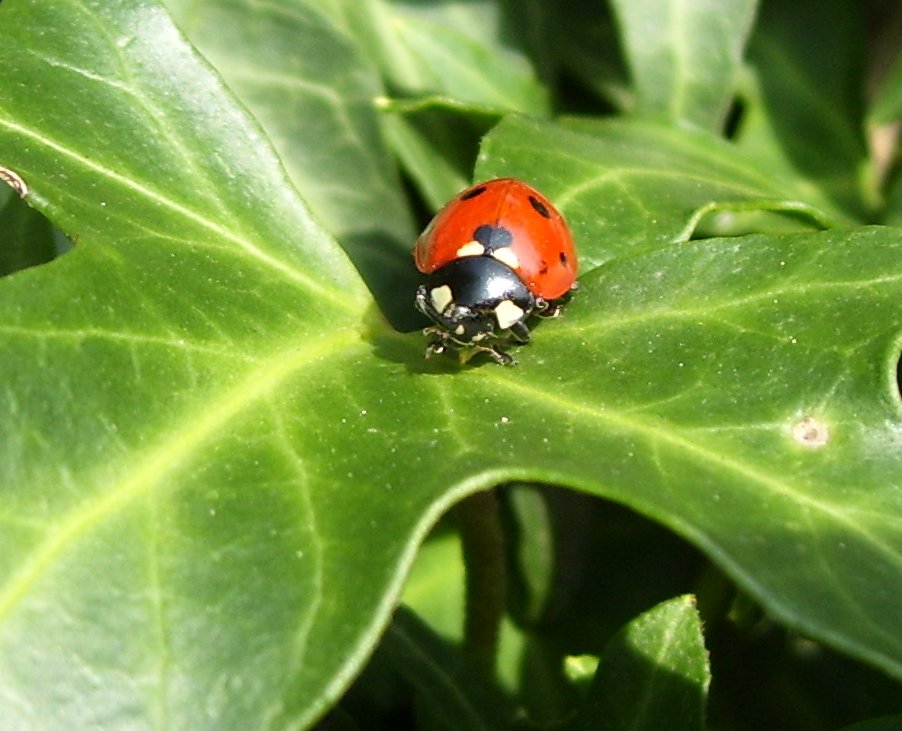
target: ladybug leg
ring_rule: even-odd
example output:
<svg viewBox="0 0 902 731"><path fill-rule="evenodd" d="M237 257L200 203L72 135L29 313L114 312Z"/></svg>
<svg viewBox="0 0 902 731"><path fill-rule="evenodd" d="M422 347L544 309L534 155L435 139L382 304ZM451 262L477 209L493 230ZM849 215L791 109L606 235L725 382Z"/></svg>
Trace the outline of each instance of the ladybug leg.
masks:
<svg viewBox="0 0 902 731"><path fill-rule="evenodd" d="M455 340L453 336L439 327L431 326L423 329L424 334L432 337L425 350L424 356L427 360L450 349L458 350L461 363L466 363L478 353L484 353L488 355L498 364L507 366L518 364L515 358L494 346L471 342L465 343ZM516 343L526 343L529 339L529 330L521 323L515 323L522 327L522 334L517 327ZM511 327L512 334L516 327Z"/></svg>
<svg viewBox="0 0 902 731"><path fill-rule="evenodd" d="M424 356L427 359L442 353L447 349L449 340L448 333L437 327L428 327L423 329L423 334L431 336L431 340L427 345Z"/></svg>
<svg viewBox="0 0 902 731"><path fill-rule="evenodd" d="M478 353L484 353L488 355L497 363L501 365L510 366L517 365L516 359L512 356L502 351L496 347L486 345L474 344L468 347L467 351L461 351L461 361L465 363Z"/></svg>
<svg viewBox="0 0 902 731"><path fill-rule="evenodd" d="M561 301L551 302L542 298L536 298L535 314L540 317L545 318L553 318L559 316L562 305Z"/></svg>
<svg viewBox="0 0 902 731"><path fill-rule="evenodd" d="M428 344L425 350L424 355L425 359L431 359L433 356L438 355L444 352L446 348L445 344L437 341Z"/></svg>
<svg viewBox="0 0 902 731"><path fill-rule="evenodd" d="M516 359L512 356L497 349L487 348L488 351L495 361L501 365L510 366L518 365Z"/></svg>
<svg viewBox="0 0 902 731"><path fill-rule="evenodd" d="M529 342L531 338L530 330L523 321L519 321L510 326L510 332L513 340L519 344L525 344Z"/></svg>
<svg viewBox="0 0 902 731"><path fill-rule="evenodd" d="M561 298L552 302L541 300L541 307L537 303L536 313L539 317L546 318L556 318L561 315L564 307L568 301L569 297L569 293Z"/></svg>

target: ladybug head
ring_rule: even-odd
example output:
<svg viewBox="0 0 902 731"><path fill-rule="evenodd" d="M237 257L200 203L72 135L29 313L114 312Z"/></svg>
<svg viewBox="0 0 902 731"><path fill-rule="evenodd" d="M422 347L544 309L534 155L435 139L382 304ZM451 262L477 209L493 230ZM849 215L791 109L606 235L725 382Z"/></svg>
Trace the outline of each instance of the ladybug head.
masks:
<svg viewBox="0 0 902 731"><path fill-rule="evenodd" d="M471 346L493 338L503 338L512 333L515 339L525 342L529 337L529 332L524 322L536 308L536 301L524 283L510 267L489 256L471 256L453 260L433 272L417 290L415 306L438 326L432 330L440 336L441 345Z"/></svg>

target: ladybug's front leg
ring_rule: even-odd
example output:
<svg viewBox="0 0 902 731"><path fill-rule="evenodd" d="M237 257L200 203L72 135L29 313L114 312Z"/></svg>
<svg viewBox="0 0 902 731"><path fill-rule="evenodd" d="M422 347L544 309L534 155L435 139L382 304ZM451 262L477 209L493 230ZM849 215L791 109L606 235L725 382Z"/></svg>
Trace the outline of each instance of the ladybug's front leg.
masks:
<svg viewBox="0 0 902 731"><path fill-rule="evenodd" d="M537 299L536 315L544 319L547 318L554 318L559 317L567 301L566 297L551 302L543 299Z"/></svg>
<svg viewBox="0 0 902 731"><path fill-rule="evenodd" d="M423 334L431 337L430 341L427 345L424 356L427 359L445 352L449 345L449 341L453 342L448 333L440 328L432 326L423 329Z"/></svg>
<svg viewBox="0 0 902 731"><path fill-rule="evenodd" d="M530 342L531 336L530 330L524 322L519 321L512 324L509 329L513 340L519 344L526 344Z"/></svg>
<svg viewBox="0 0 902 731"><path fill-rule="evenodd" d="M567 293L555 300L551 301L540 298L536 298L536 303L535 314L542 318L555 318L561 315L564 306L568 304L571 298L572 294L580 288L579 282L574 282Z"/></svg>
<svg viewBox="0 0 902 731"><path fill-rule="evenodd" d="M493 346L477 344L473 344L461 351L461 362L466 363L478 353L484 353L488 355L497 363L501 365L510 366L517 365L516 359L512 356L500 350L497 346Z"/></svg>

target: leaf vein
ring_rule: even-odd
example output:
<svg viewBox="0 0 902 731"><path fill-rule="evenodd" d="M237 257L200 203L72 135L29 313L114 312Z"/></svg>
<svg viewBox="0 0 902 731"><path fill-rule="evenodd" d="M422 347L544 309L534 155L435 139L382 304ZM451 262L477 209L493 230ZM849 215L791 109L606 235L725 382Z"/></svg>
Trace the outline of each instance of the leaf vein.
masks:
<svg viewBox="0 0 902 731"><path fill-rule="evenodd" d="M28 138L104 177L124 188L136 193L211 232L217 237L230 241L247 254L283 276L287 279L310 291L315 292L334 302L343 309L348 309L348 302L340 293L323 285L321 279L310 276L265 251L249 239L238 235L230 229L203 215L139 181L121 174L71 149L36 131L0 117L0 127Z"/></svg>
<svg viewBox="0 0 902 731"><path fill-rule="evenodd" d="M270 394L283 382L299 370L335 352L349 353L357 338L356 332L350 329L334 331L324 338L307 340L304 347L278 353L264 362L211 403L205 403L200 413L187 416L183 427L173 431L103 495L91 497L60 520L0 589L0 622L14 610L35 584L64 552L92 527L161 484L169 484L166 478L184 466L200 446L247 408Z"/></svg>

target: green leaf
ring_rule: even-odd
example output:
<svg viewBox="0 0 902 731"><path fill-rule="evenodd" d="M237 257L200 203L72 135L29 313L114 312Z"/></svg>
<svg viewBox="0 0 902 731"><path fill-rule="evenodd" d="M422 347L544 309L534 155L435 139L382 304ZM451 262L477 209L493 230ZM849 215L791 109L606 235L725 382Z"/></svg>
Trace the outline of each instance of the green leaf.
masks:
<svg viewBox="0 0 902 731"><path fill-rule="evenodd" d="M166 0L166 4L192 42L204 54L265 129L291 179L322 224L339 239L360 270L377 286L376 294L384 309L395 319L403 319L393 296L399 281L408 284L407 257L417 233L401 189L395 161L390 157L380 126L376 102L384 92L376 74L361 51L311 2L280 0L261 5L243 0L225 3L211 0Z"/></svg>
<svg viewBox="0 0 902 731"><path fill-rule="evenodd" d="M566 3L556 3L552 5L553 21L547 24L549 35L547 42L550 52L555 55L561 67L571 74L588 88L593 90L619 110L624 110L635 106L634 92L629 87L625 62L620 51L617 32L611 10L607 3L599 3L595 0L571 0Z"/></svg>
<svg viewBox="0 0 902 731"><path fill-rule="evenodd" d="M68 232L128 249L145 238L159 237L194 250L195 255L214 263L217 246L227 248L309 290L308 294L326 293L324 304L338 294L329 287L349 287L345 311L362 301L363 293L353 269L330 241L314 227L308 211L287 183L279 163L258 130L226 94L219 80L206 70L154 3L131 0L115 6L93 3L62 10L22 1L3 7L4 60L5 77L0 138L3 159L30 187L30 201ZM315 232L304 247L285 235L287 230ZM79 98L91 98L91 114L75 114ZM322 271L320 279L299 270L298 265ZM146 28L127 25L138 16L146 18ZM28 83L42 82L42 95L35 95ZM73 24L85 33L76 38L66 23ZM172 58L157 58L158 53L172 53ZM147 222L150 217L159 219L154 227ZM214 247L205 254L202 244Z"/></svg>
<svg viewBox="0 0 902 731"><path fill-rule="evenodd" d="M484 731L509 728L513 713L509 702L499 689L473 671L456 650L434 634L410 612L401 609L397 613L384 638L380 651L386 655L390 664L412 685L423 700L434 725L454 731Z"/></svg>
<svg viewBox="0 0 902 731"><path fill-rule="evenodd" d="M516 485L503 492L511 516L506 531L512 554L509 581L509 611L523 624L555 639L564 648L583 647L588 637L595 651L625 623L649 606L665 600L692 585L700 570L701 556L671 532L621 506L569 490Z"/></svg>
<svg viewBox="0 0 902 731"><path fill-rule="evenodd" d="M379 595L362 600L360 616L316 649L319 620L348 611L320 592L322 579L343 549L327 552L312 516L320 512L304 484L312 475L296 448L304 413L335 401L325 392L309 393L303 373L334 352L351 363L368 351L357 336L361 313L370 301L344 254L314 224L261 135L153 2L57 4L9 1L0 7L0 159L30 185L29 199L80 240L78 248L53 266L29 270L2 281L2 458L0 462L3 573L0 588L0 674L3 722L33 728L133 727L144 724L190 729L256 728L275 712L301 724L318 714L340 691L333 680L362 662L362 626L371 627ZM376 572L395 577L397 560L385 562L372 551Z"/></svg>
<svg viewBox="0 0 902 731"><path fill-rule="evenodd" d="M258 127L151 0L67 3L5 0L0 12L0 164L22 176L34 206L79 240L75 252L0 281L0 718L15 728L296 729L311 725L349 685L387 623L419 541L447 506L471 492L515 479L564 485L615 499L665 524L704 550L781 620L902 678L900 525L898 361L902 246L897 228L853 229L816 234L688 241L696 214L714 205L793 203L822 223L833 221L812 192L752 167L725 142L642 124L599 125L589 134L514 118L502 124L485 145L479 171L528 172L570 214L584 255L583 286L563 318L539 325L518 369L459 367L451 359L423 362L420 334L401 335L371 314L375 304L342 251L314 222Z"/></svg>
<svg viewBox="0 0 902 731"><path fill-rule="evenodd" d="M757 5L756 0L732 0L726 3L709 0L689 3L672 0L613 0L612 5L619 22L621 41L636 93L636 113L641 116L694 125L704 129L720 130L734 93L743 52Z"/></svg>
<svg viewBox="0 0 902 731"><path fill-rule="evenodd" d="M32 266L50 261L57 255L52 227L47 220L16 195L11 187L0 183L0 276Z"/></svg>
<svg viewBox="0 0 902 731"><path fill-rule="evenodd" d="M775 0L762 4L762 12L749 44L749 63L754 71L754 89L748 102L750 119L741 122L737 140L768 167L791 169L819 187L846 211L861 219L870 215L863 199L861 172L867 159L863 133L862 84L860 72L864 31L861 7L843 0L824 0L815 12L791 0Z"/></svg>
<svg viewBox="0 0 902 731"><path fill-rule="evenodd" d="M432 630L448 640L460 640L463 631L464 581L464 569L459 538L454 532L445 531L438 535L431 536L420 548L404 589L403 602L429 625Z"/></svg>
<svg viewBox="0 0 902 731"><path fill-rule="evenodd" d="M879 91L870 111L870 122L874 125L893 124L902 119L902 52L896 57L885 77L881 82Z"/></svg>
<svg viewBox="0 0 902 731"><path fill-rule="evenodd" d="M438 211L448 200L470 184L474 162L480 139L496 124L501 116L498 110L460 103L445 98L426 98L411 103L386 101L385 126L396 153L432 211Z"/></svg>
<svg viewBox="0 0 902 731"><path fill-rule="evenodd" d="M698 201L793 193L794 183L775 175L766 183L732 146L690 145L692 134L657 140L641 125L584 125L604 132L593 138L517 119L504 122L486 142L478 177L505 171L537 182L569 216L587 267L604 264L583 277L583 289L554 333L573 376L573 394L569 399L559 378L512 390L535 409L582 415L596 426L593 436L577 437L561 460L572 466L583 443L594 471L585 483L667 523L702 547L782 619L843 648L898 673L892 616L886 587L899 570L900 537L890 512L873 514L874 504L896 504L894 451L874 451L873 442L895 444L898 419L894 300L897 284L892 261L900 241L894 228L793 237L762 237L668 245L685 237L679 229ZM758 556L754 578L682 521L690 515L707 515L729 551ZM782 558L760 573L768 535L781 546ZM849 586L861 587L851 595L825 597L824 585ZM846 519L846 491L858 496L856 518ZM749 179L740 192L717 179L729 167L728 180ZM854 618L861 602L869 605L867 623ZM809 576L798 576L796 560L804 559ZM789 565L795 565L791 588L784 586ZM557 472L548 481L575 484ZM641 506L644 490L651 490L651 505ZM752 532L743 520L758 515ZM623 255L658 247L646 256ZM847 643L842 637L848 630L858 638ZM648 410L651 421L632 419ZM825 433L830 448L819 448ZM851 466L838 473L836 463Z"/></svg>
<svg viewBox="0 0 902 731"><path fill-rule="evenodd" d="M895 716L867 721L850 726L844 727L843 731L898 731L902 730L902 716Z"/></svg>
<svg viewBox="0 0 902 731"><path fill-rule="evenodd" d="M489 0L474 0L465 4L409 2L399 0L332 0L328 9L358 40L380 67L390 89L403 96L443 96L466 102L510 110L544 113L549 109L548 96L525 50L528 44L524 38L529 32L530 13L523 13L523 2L505 5Z"/></svg>
<svg viewBox="0 0 902 731"><path fill-rule="evenodd" d="M710 678L707 654L703 640L701 622L692 596L682 596L664 603L636 618L616 636L606 648L587 698L579 727L587 730L624 729L655 731L665 728L675 731L701 731L704 727L705 705Z"/></svg>
<svg viewBox="0 0 902 731"><path fill-rule="evenodd" d="M902 570L902 533L899 522L899 395L897 389L899 272L893 261L902 245L897 229L870 229L797 236L693 242L612 263L583 278L583 289L555 334L567 350L569 378L548 372L538 389L495 379L499 388L519 395L534 412L552 408L577 435L552 481L581 483L662 520L701 547L782 620L900 675L899 594L893 590ZM572 465L584 462L595 470L578 476ZM521 409L511 410L510 422L529 418ZM584 419L593 423L592 437L578 429Z"/></svg>
<svg viewBox="0 0 902 731"><path fill-rule="evenodd" d="M553 588L556 548L554 541L554 528L546 496L535 487L526 485L513 485L505 493L505 505L507 510L505 531L506 543L510 552L508 599L509 611L524 624L534 624L547 611Z"/></svg>

